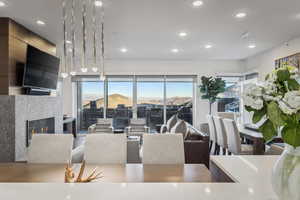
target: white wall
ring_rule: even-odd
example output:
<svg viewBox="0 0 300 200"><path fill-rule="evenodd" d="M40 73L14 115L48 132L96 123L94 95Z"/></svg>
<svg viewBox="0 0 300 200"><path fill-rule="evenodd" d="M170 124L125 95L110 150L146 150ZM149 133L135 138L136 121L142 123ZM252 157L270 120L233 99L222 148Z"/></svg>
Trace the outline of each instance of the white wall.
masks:
<svg viewBox="0 0 300 200"><path fill-rule="evenodd" d="M186 74L190 75L191 74L213 74L221 72L228 73L234 73L243 72L244 68L242 67L244 62L240 61L180 61L162 61L156 60L158 61L148 60L111 60L106 62L106 72L109 74L124 74L128 75L129 74L134 75L132 74L154 75L158 74L159 75L178 74L182 75Z"/></svg>
<svg viewBox="0 0 300 200"><path fill-rule="evenodd" d="M238 74L244 72L244 62L240 61L197 61L164 61L142 60L110 60L106 62L106 66L105 70L107 74L112 75L178 75L198 75L199 77L203 75L232 74ZM77 116L73 108L74 103L74 99L72 100L74 90L71 83L70 78L64 79L63 88L64 110L64 114L72 116ZM197 106L197 124L206 121L205 117L205 113L208 113L208 105L207 101L201 100L197 91L197 96L198 96L196 104Z"/></svg>
<svg viewBox="0 0 300 200"><path fill-rule="evenodd" d="M300 37L298 37L288 42L288 45L284 44L281 45L270 50L255 56L249 58L245 60L245 67L246 71L255 71L259 72L260 78L261 79L262 79L275 68L275 61L276 59L284 57L295 54L300 52Z"/></svg>

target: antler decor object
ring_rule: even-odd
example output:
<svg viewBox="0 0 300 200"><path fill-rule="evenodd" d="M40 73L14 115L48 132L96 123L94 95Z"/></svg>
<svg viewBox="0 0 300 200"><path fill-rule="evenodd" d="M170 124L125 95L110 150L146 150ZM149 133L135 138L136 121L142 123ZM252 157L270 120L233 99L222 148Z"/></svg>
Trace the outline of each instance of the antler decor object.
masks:
<svg viewBox="0 0 300 200"><path fill-rule="evenodd" d="M102 172L98 173L96 173L97 168L95 168L92 172L87 178L83 178L84 170L86 164L84 160L81 165L79 173L77 178L75 180L75 173L74 173L72 168L71 163L68 163L66 167L65 174L65 183L84 183L91 182L98 179L103 178L103 176L101 176Z"/></svg>

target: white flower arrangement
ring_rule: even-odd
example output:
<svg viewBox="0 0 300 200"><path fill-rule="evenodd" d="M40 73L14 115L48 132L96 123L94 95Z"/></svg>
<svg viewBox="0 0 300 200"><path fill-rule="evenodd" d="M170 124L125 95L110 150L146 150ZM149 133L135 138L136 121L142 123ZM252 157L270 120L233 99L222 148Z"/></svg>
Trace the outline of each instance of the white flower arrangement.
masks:
<svg viewBox="0 0 300 200"><path fill-rule="evenodd" d="M295 147L300 146L300 86L296 79L299 78L297 68L286 65L285 66L274 71L266 76L266 80L261 84L249 84L245 89L243 96L245 107L249 112L254 112L253 121L255 124L263 119L264 121L259 130L264 134L266 140L270 140L277 135L277 130L282 130L283 139L287 143Z"/></svg>

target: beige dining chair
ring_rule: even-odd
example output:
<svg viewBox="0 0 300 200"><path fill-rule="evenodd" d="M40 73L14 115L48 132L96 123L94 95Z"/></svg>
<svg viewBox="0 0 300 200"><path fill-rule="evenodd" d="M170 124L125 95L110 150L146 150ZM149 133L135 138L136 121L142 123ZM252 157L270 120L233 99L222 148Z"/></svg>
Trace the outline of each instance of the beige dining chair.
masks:
<svg viewBox="0 0 300 200"><path fill-rule="evenodd" d="M236 155L249 155L253 154L253 145L241 144L241 139L240 134L235 121L230 119L223 119L224 125L227 135L228 147L228 151Z"/></svg>
<svg viewBox="0 0 300 200"><path fill-rule="evenodd" d="M213 119L212 115L207 115L206 118L207 116L207 121L209 126L209 130L210 142L211 140L209 149L210 153L214 146L214 153L215 155L218 154L219 150L219 146L217 142L218 141L217 138L216 129Z"/></svg>
<svg viewBox="0 0 300 200"><path fill-rule="evenodd" d="M144 134L144 140L142 152L142 160L143 164L185 164L184 147L183 138L182 134Z"/></svg>
<svg viewBox="0 0 300 200"><path fill-rule="evenodd" d="M106 119L102 118L98 118L97 121L97 123L92 125L88 128L88 132L91 133L97 133L95 134L104 133L114 133L113 123L113 119L109 118Z"/></svg>
<svg viewBox="0 0 300 200"><path fill-rule="evenodd" d="M147 119L143 118L132 119L134 118L130 119L129 126L125 128L125 132L129 134L132 133L138 132L145 133L149 133L150 129L147 125L146 127L146 120Z"/></svg>
<svg viewBox="0 0 300 200"><path fill-rule="evenodd" d="M227 135L226 132L222 118L217 116L213 116L213 120L215 125L217 138L217 142L220 146L221 148L222 146L222 151L223 155L226 155L226 151L228 147L227 139Z"/></svg>
<svg viewBox="0 0 300 200"><path fill-rule="evenodd" d="M234 112L217 112L217 116L220 116L218 117L229 119L236 120L236 113Z"/></svg>
<svg viewBox="0 0 300 200"><path fill-rule="evenodd" d="M125 134L108 134L104 133L102 134L95 134L87 135L86 138L85 146L84 151L84 158L86 162L86 163L93 164L125 164L127 159L127 138Z"/></svg>
<svg viewBox="0 0 300 200"><path fill-rule="evenodd" d="M71 159L72 150L73 142L73 135L69 134L36 134L32 136L31 144L28 148L27 155L27 162L30 163L37 163L58 164L64 164L68 163Z"/></svg>

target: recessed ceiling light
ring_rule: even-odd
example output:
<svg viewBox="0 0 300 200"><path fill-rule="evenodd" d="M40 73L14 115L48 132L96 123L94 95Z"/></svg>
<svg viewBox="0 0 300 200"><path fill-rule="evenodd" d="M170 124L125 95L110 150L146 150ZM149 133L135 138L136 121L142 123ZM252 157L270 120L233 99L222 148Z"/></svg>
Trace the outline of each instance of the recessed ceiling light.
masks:
<svg viewBox="0 0 300 200"><path fill-rule="evenodd" d="M179 51L179 49L175 48L170 50L172 51L170 52L174 53L178 53Z"/></svg>
<svg viewBox="0 0 300 200"><path fill-rule="evenodd" d="M94 2L95 6L100 7L104 6L103 5L103 2L99 0L97 0Z"/></svg>
<svg viewBox="0 0 300 200"><path fill-rule="evenodd" d="M199 7L203 5L203 2L199 0L196 0L192 2L192 5L195 7Z"/></svg>
<svg viewBox="0 0 300 200"><path fill-rule="evenodd" d="M204 46L206 49L209 49L213 47L211 44L208 44Z"/></svg>
<svg viewBox="0 0 300 200"><path fill-rule="evenodd" d="M2 1L0 1L0 7L5 7L6 5L6 3Z"/></svg>
<svg viewBox="0 0 300 200"><path fill-rule="evenodd" d="M246 13L242 12L238 13L234 16L237 18L244 18L248 15Z"/></svg>
<svg viewBox="0 0 300 200"><path fill-rule="evenodd" d="M256 46L255 44L251 44L247 46L249 47L248 48L252 49L257 47Z"/></svg>
<svg viewBox="0 0 300 200"><path fill-rule="evenodd" d="M41 26L44 26L45 24L45 22L40 20L37 20L36 23Z"/></svg>
<svg viewBox="0 0 300 200"><path fill-rule="evenodd" d="M66 40L67 45L68 44L72 44L72 42L70 40Z"/></svg>
<svg viewBox="0 0 300 200"><path fill-rule="evenodd" d="M183 38L187 36L187 33L185 32L179 32L178 35Z"/></svg>
<svg viewBox="0 0 300 200"><path fill-rule="evenodd" d="M125 53L129 50L126 48L122 48L119 50L123 53Z"/></svg>

